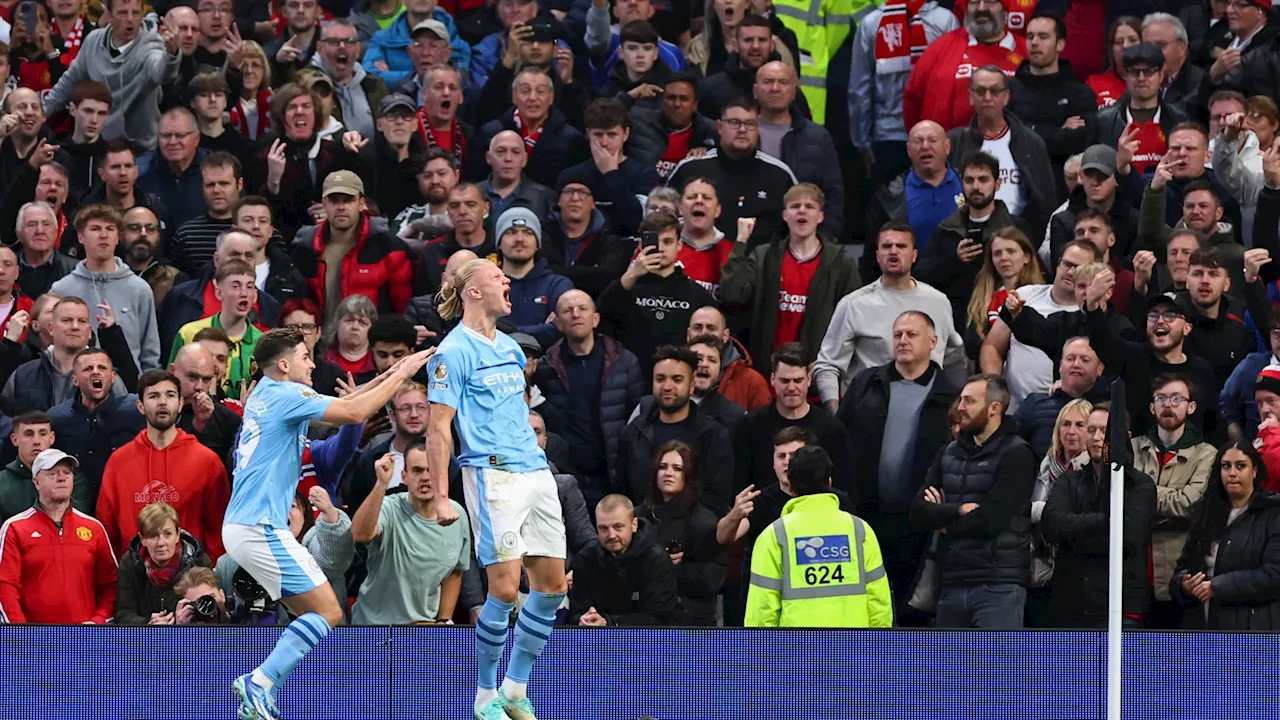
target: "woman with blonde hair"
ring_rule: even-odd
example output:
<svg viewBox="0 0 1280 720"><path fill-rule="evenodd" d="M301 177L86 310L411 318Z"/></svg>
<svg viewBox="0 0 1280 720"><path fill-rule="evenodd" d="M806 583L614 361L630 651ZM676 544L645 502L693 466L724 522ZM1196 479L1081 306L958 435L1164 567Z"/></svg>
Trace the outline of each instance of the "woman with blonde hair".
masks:
<svg viewBox="0 0 1280 720"><path fill-rule="evenodd" d="M1049 495L1056 481L1067 472L1087 464L1089 460L1085 445L1085 425L1093 409L1092 403L1084 399L1073 399L1061 408L1055 423L1049 451L1041 463L1031 501L1032 539L1032 585L1029 589L1026 614L1028 627L1048 628L1053 626L1050 606L1051 592L1048 586L1053 574L1054 564L1054 548L1043 539L1040 530L1040 518Z"/></svg>
<svg viewBox="0 0 1280 720"><path fill-rule="evenodd" d="M122 625L175 625L179 596L175 590L176 583L189 568L198 566L212 568L213 563L198 540L180 528L177 511L167 503L157 502L145 506L139 513L137 524L140 532L132 539L128 550L120 562L117 580L117 593L114 623Z"/></svg>
<svg viewBox="0 0 1280 720"><path fill-rule="evenodd" d="M974 282L973 289L967 308L967 325L965 330L966 348L974 351L970 354L976 358L976 352L997 318L1009 291L1021 286L1039 284L1044 281L1040 263L1029 238L1018 228L1010 226L996 231L986 246L983 256L983 263Z"/></svg>
<svg viewBox="0 0 1280 720"><path fill-rule="evenodd" d="M239 68L227 67L226 74L229 79L238 73L241 81L240 95L229 108L229 124L244 136L256 141L266 136L271 129L271 102L273 95L271 88L272 77L271 64L263 47L256 41L246 40L242 42L241 55L243 59Z"/></svg>

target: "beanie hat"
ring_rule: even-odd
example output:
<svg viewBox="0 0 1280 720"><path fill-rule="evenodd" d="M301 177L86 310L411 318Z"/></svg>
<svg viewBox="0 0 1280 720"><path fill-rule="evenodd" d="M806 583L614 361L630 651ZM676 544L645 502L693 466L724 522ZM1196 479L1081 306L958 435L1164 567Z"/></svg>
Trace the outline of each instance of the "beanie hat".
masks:
<svg viewBox="0 0 1280 720"><path fill-rule="evenodd" d="M514 227L528 227L533 233L537 241L537 246L541 250L542 234L540 222L533 210L523 207L512 207L502 213L497 220L495 227L496 239L499 244L506 232Z"/></svg>
<svg viewBox="0 0 1280 720"><path fill-rule="evenodd" d="M1273 364L1266 367L1262 370L1256 379L1255 384L1255 391L1261 390L1270 392L1280 395L1280 365Z"/></svg>

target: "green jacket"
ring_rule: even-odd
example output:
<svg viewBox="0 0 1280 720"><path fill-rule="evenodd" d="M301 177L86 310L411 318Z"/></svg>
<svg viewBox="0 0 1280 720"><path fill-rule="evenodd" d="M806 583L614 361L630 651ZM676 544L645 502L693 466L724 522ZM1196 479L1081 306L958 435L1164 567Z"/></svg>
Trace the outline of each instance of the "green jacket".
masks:
<svg viewBox="0 0 1280 720"><path fill-rule="evenodd" d="M1163 190L1153 191L1148 184L1141 201L1138 231L1139 249L1150 249L1156 256L1159 287L1170 287L1173 283L1166 270L1166 258L1167 244L1174 231L1185 227L1185 222L1180 220L1175 228L1169 227L1165 221L1168 194ZM1207 246L1216 248L1223 253L1231 282L1228 293L1241 301L1245 300L1244 259L1245 246L1235 240L1232 224L1221 220L1215 231L1208 239Z"/></svg>
<svg viewBox="0 0 1280 720"><path fill-rule="evenodd" d="M33 475L29 467L25 466L20 459L16 458L0 472L0 522L27 510L35 505L38 498L33 482ZM74 475L72 502L73 508L93 516L95 509L90 501L91 489L84 475L77 469Z"/></svg>
<svg viewBox="0 0 1280 720"><path fill-rule="evenodd" d="M720 299L729 306L750 307L750 340L748 348L755 368L768 368L770 364L778 313L783 254L788 252L789 239L785 237L770 244L759 246L749 251L746 243L735 243L721 274ZM861 279L855 260L838 245L823 238L819 263L809 289L800 334L800 341L810 357L816 356L839 299L861 287Z"/></svg>

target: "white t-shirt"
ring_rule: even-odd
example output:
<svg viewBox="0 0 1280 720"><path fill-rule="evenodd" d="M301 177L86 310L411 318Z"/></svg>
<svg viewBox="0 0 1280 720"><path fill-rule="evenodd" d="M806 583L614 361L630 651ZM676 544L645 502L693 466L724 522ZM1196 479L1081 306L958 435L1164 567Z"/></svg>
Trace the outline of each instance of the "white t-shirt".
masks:
<svg viewBox="0 0 1280 720"><path fill-rule="evenodd" d="M267 283L270 271L270 260L268 259L255 266L255 285L259 291L265 291L265 287Z"/></svg>
<svg viewBox="0 0 1280 720"><path fill-rule="evenodd" d="M1011 131L1007 127L1005 132L997 139L984 139L982 151L991 155L999 162L1001 183L996 192L996 199L1003 201L1011 215L1020 215L1027 203L1028 190L1023 180L1022 173L1015 160L1011 151Z"/></svg>
<svg viewBox="0 0 1280 720"><path fill-rule="evenodd" d="M257 103L253 99L245 102L241 103L241 108L247 129L249 139L253 140L257 140L257 131L259 119L259 113Z"/></svg>
<svg viewBox="0 0 1280 720"><path fill-rule="evenodd" d="M1009 350L1006 358L1004 375L1008 383L1012 397L1009 411L1013 412L1026 395L1037 392L1047 392L1052 382L1054 369L1051 359L1040 349L1025 345L1011 337ZM1021 286L1016 290L1027 305L1046 317L1054 313L1079 310L1077 304L1063 305L1054 301L1051 296L1052 284Z"/></svg>

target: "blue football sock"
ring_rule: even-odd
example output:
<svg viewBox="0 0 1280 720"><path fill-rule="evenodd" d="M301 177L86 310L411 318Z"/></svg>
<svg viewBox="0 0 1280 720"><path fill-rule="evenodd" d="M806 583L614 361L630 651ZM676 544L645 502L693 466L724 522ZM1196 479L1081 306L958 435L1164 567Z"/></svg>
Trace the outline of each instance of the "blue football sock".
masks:
<svg viewBox="0 0 1280 720"><path fill-rule="evenodd" d="M271 653L258 669L276 687L281 686L303 658L325 638L331 629L327 621L319 613L306 613L295 620L287 627Z"/></svg>
<svg viewBox="0 0 1280 720"><path fill-rule="evenodd" d="M521 610L517 621L512 653L506 678L521 689L527 683L534 663L543 651L555 622L556 612L564 598L564 594L548 594L532 591ZM509 693L509 699L518 700L523 698L511 698ZM504 691L508 688L504 682Z"/></svg>
<svg viewBox="0 0 1280 720"><path fill-rule="evenodd" d="M492 595L488 595L480 613L476 627L477 677L477 688L491 691L496 689L498 668L506 643L511 612L514 608L514 603L500 601Z"/></svg>

